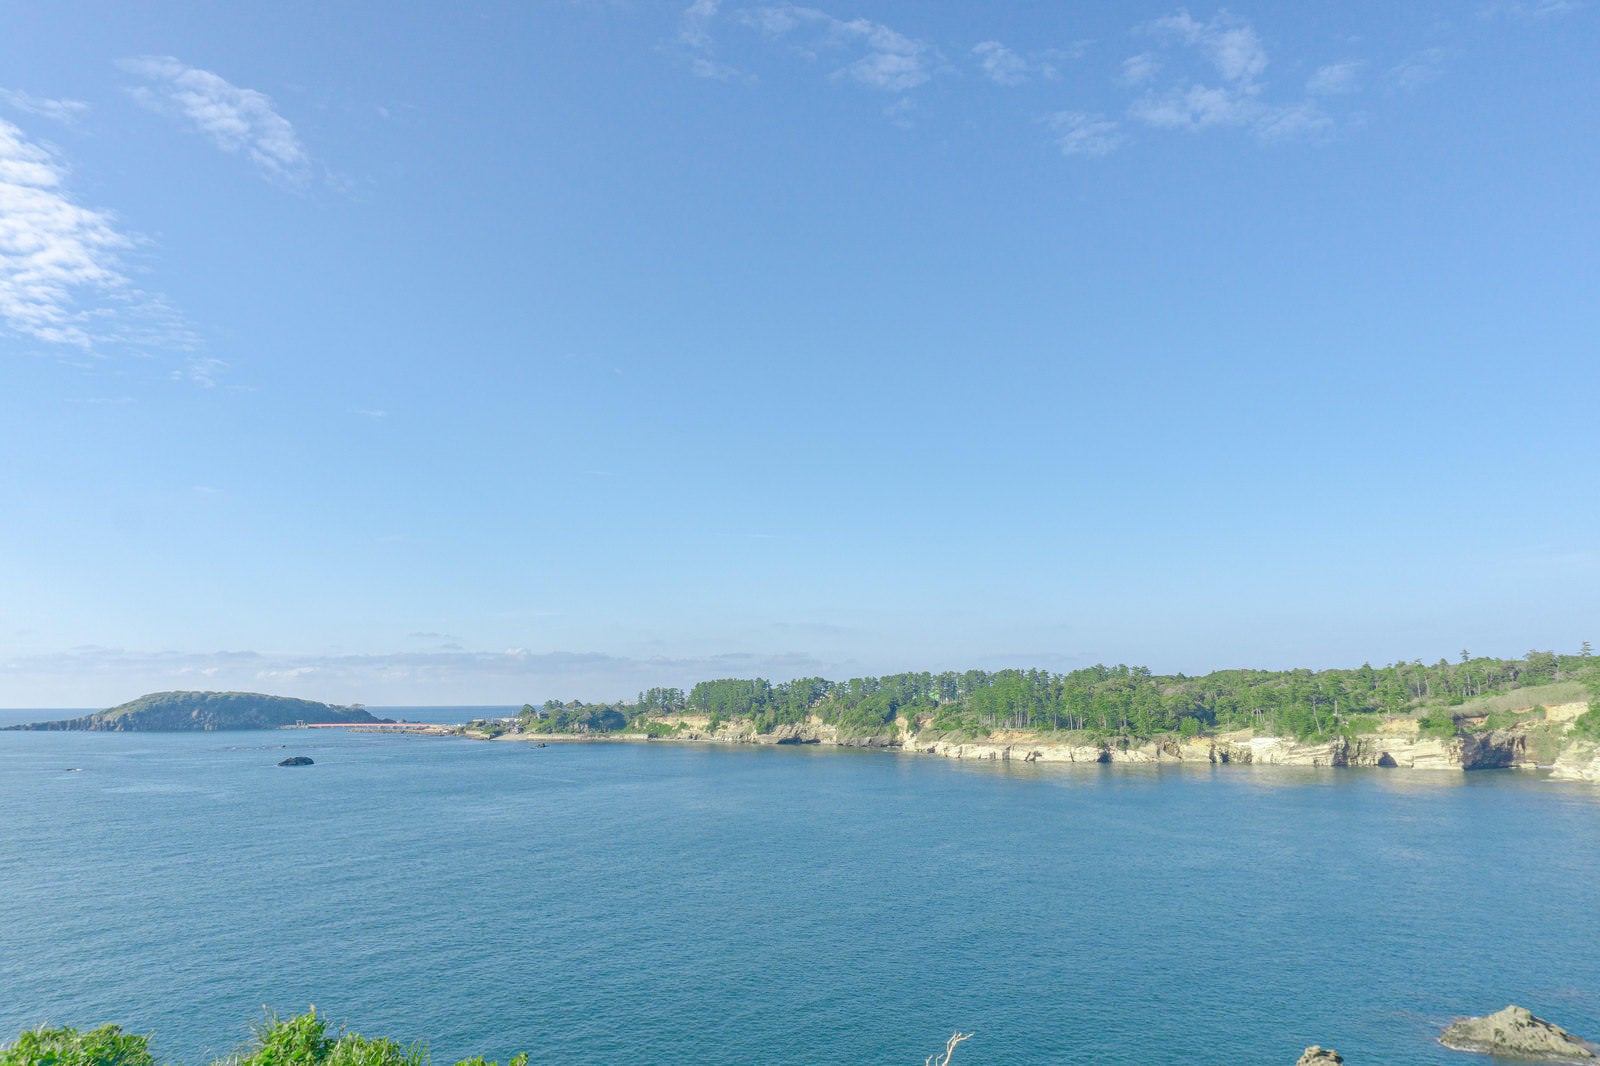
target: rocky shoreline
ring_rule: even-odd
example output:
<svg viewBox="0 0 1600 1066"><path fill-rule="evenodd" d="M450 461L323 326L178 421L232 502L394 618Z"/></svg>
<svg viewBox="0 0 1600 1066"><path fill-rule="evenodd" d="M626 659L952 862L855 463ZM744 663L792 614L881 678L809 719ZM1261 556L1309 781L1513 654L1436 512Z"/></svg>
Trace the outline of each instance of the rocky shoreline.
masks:
<svg viewBox="0 0 1600 1066"><path fill-rule="evenodd" d="M1421 735L1414 720L1393 719L1375 732L1311 743L1241 731L1189 738L1172 735L1140 742L1065 740L1046 734L1002 730L983 738L949 737L927 730L912 733L897 722L893 733L853 735L815 718L760 733L747 721L714 722L705 716L673 715L674 733L655 737L644 733L558 734L508 732L493 736L464 727L459 734L501 741L554 741L689 742L764 745L806 744L892 750L947 758L1038 763L1094 763L1364 767L1461 772L1485 769L1547 770L1553 779L1600 781L1600 744L1563 737L1571 722L1587 708L1583 703L1549 707L1545 720L1447 737Z"/></svg>

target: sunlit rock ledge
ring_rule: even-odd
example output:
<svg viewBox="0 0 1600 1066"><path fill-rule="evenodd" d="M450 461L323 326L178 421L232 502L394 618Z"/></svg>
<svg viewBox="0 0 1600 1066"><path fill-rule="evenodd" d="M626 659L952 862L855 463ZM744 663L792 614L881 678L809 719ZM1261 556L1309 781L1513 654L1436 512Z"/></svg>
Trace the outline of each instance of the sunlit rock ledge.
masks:
<svg viewBox="0 0 1600 1066"><path fill-rule="evenodd" d="M1575 780L1600 781L1600 744L1590 741L1576 741L1566 748L1556 760L1551 769L1551 776L1556 779Z"/></svg>
<svg viewBox="0 0 1600 1066"><path fill-rule="evenodd" d="M1523 725L1445 738L1419 735L1415 721L1394 719L1377 732L1312 743L1242 731L1197 738L1165 737L1123 747L1113 743L1097 745L1061 745L1020 734L1001 734L978 741L906 741L906 748L951 758L1015 760L1037 762L1186 763L1334 767L1371 767L1455 771L1503 768L1528 769L1548 768L1554 778L1600 780L1600 745L1586 741L1569 741L1552 762L1540 763L1536 746L1529 743L1531 730ZM1548 721L1570 720L1587 708L1583 703L1550 707Z"/></svg>

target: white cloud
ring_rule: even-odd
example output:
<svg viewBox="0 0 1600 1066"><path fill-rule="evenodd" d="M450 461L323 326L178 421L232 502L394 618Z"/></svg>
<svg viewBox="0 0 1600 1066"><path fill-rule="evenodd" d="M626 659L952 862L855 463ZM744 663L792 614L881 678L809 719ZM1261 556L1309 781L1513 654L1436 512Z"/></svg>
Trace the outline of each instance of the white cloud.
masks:
<svg viewBox="0 0 1600 1066"><path fill-rule="evenodd" d="M1404 90L1414 90L1437 79L1442 73L1445 54L1443 48L1433 47L1414 54L1392 68L1388 72L1387 79L1392 86Z"/></svg>
<svg viewBox="0 0 1600 1066"><path fill-rule="evenodd" d="M844 23L834 22L833 30L836 35L857 42L868 52L846 67L844 73L859 83L887 91L899 92L914 88L929 80L929 47L879 24L861 18Z"/></svg>
<svg viewBox="0 0 1600 1066"><path fill-rule="evenodd" d="M1127 139L1120 131L1118 123L1103 116L1073 111L1062 111L1050 116L1049 121L1055 135L1058 146L1063 154L1096 157L1103 157L1114 151Z"/></svg>
<svg viewBox="0 0 1600 1066"><path fill-rule="evenodd" d="M179 112L225 151L244 153L266 176L295 185L303 185L310 176L310 159L290 123L274 110L271 99L258 91L237 87L212 72L186 66L171 56L142 56L121 61L121 68L152 83L131 90L135 99L154 110Z"/></svg>
<svg viewBox="0 0 1600 1066"><path fill-rule="evenodd" d="M711 46L710 24L717 14L720 6L720 0L695 0L685 10L680 19L679 42L693 49L705 49Z"/></svg>
<svg viewBox="0 0 1600 1066"><path fill-rule="evenodd" d="M1313 96L1331 96L1344 95L1356 92L1359 88L1360 75L1365 63L1360 61L1345 61L1322 66L1307 80L1306 91Z"/></svg>
<svg viewBox="0 0 1600 1066"><path fill-rule="evenodd" d="M789 4L765 7L743 14L745 23L774 38L800 37L797 48L810 59L826 52L858 52L857 57L834 71L834 76L884 91L905 92L928 82L939 53L925 42L911 38L884 25L864 19L843 20L817 9Z"/></svg>
<svg viewBox="0 0 1600 1066"><path fill-rule="evenodd" d="M796 17L794 8L765 7L741 12L739 20L771 37L782 37L800 26L800 19Z"/></svg>
<svg viewBox="0 0 1600 1066"><path fill-rule="evenodd" d="M1028 61L999 42L991 40L979 43L972 50L986 76L998 84L1009 86L1020 85L1028 80L1032 69Z"/></svg>
<svg viewBox="0 0 1600 1066"><path fill-rule="evenodd" d="M1254 128L1255 134L1264 140L1319 140L1331 134L1334 125L1333 118L1309 101L1291 105L1267 108L1257 117Z"/></svg>
<svg viewBox="0 0 1600 1066"><path fill-rule="evenodd" d="M170 377L176 381L187 381L200 387L208 389L215 387L222 372L228 368L229 364L221 359L210 357L195 357L190 360L184 369L172 371Z"/></svg>
<svg viewBox="0 0 1600 1066"><path fill-rule="evenodd" d="M20 128L0 118L0 320L12 334L87 351L129 325L125 312L137 312L141 305L159 306L159 301L135 288L123 271L119 255L135 243L118 229L113 214L77 205L65 189L67 169L51 150L28 140Z"/></svg>
<svg viewBox="0 0 1600 1066"><path fill-rule="evenodd" d="M1122 65L1122 79L1129 85L1137 86L1146 84L1154 80L1161 70L1160 61L1150 53L1143 53L1126 58Z"/></svg>
<svg viewBox="0 0 1600 1066"><path fill-rule="evenodd" d="M1161 128L1200 129L1215 125L1238 126L1253 122L1262 112L1262 106L1252 93L1243 93L1224 87L1191 85L1186 88L1175 89L1158 96L1147 96L1135 102L1130 109L1132 116L1149 125Z"/></svg>
<svg viewBox="0 0 1600 1066"><path fill-rule="evenodd" d="M1485 18L1502 17L1518 19L1543 19L1568 15L1582 9L1586 5L1580 0L1509 0L1509 2L1498 2L1487 4L1480 10L1480 14Z"/></svg>
<svg viewBox="0 0 1600 1066"><path fill-rule="evenodd" d="M741 73L735 68L712 58L716 45L712 33L712 27L720 8L720 0L694 0L684 11L680 17L677 46L688 55L690 70L697 77L715 80L726 80Z"/></svg>
<svg viewBox="0 0 1600 1066"><path fill-rule="evenodd" d="M1245 84L1253 83L1265 70L1268 60L1258 35L1248 23L1221 12L1205 23L1200 23L1185 11L1149 22L1146 28L1155 33L1171 36L1201 51L1224 80L1232 83Z"/></svg>
<svg viewBox="0 0 1600 1066"><path fill-rule="evenodd" d="M89 111L89 104L79 100L40 98L18 90L0 89L0 102L16 110L65 123L70 123Z"/></svg>
<svg viewBox="0 0 1600 1066"><path fill-rule="evenodd" d="M1260 37L1252 25L1223 11L1203 23L1184 11L1145 23L1139 30L1162 41L1170 64L1147 52L1125 62L1123 76L1129 84L1151 86L1129 106L1130 117L1155 128L1198 130L1217 127L1245 128L1264 140L1325 136L1334 126L1333 118L1311 99L1288 103L1269 102L1263 77L1270 62ZM1360 64L1354 62L1326 67L1313 76L1308 92L1330 95L1353 90ZM1170 66L1174 73L1158 86L1159 75Z"/></svg>
<svg viewBox="0 0 1600 1066"><path fill-rule="evenodd" d="M737 76L739 72L736 68L715 61L702 56L691 56L690 61L690 70L697 77L712 80L725 80Z"/></svg>
<svg viewBox="0 0 1600 1066"><path fill-rule="evenodd" d="M1135 103L1130 111L1134 118L1156 127L1197 129L1220 125L1236 126L1250 123L1261 113L1259 78L1269 62L1257 34L1250 25L1221 12L1204 24L1194 19L1186 10L1150 22L1142 29L1164 40L1174 41L1196 52L1221 80L1221 85L1207 84L1197 79L1181 79L1159 93L1151 93ZM1134 71L1139 74L1154 73L1154 58L1147 55Z"/></svg>

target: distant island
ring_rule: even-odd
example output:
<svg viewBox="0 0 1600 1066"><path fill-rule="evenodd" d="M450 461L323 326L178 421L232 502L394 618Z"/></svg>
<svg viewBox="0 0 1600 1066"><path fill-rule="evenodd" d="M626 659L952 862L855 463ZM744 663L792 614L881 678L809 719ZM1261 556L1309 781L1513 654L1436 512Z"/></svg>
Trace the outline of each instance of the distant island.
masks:
<svg viewBox="0 0 1600 1066"><path fill-rule="evenodd" d="M374 717L360 705L340 706L296 698L244 692L171 691L149 694L112 708L77 718L12 726L11 730L90 731L199 731L267 729L314 722L324 723L381 724L388 720Z"/></svg>

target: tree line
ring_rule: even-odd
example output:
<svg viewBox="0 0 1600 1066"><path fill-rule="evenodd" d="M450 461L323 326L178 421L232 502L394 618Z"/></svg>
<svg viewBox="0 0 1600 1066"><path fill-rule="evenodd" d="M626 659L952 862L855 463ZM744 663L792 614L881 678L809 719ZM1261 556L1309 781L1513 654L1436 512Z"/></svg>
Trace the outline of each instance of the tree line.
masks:
<svg viewBox="0 0 1600 1066"><path fill-rule="evenodd" d="M1476 698L1539 685L1580 683L1600 714L1600 664L1586 641L1576 655L1534 650L1515 660L1472 655L1463 649L1457 661L1442 659L1430 665L1417 660L1351 669L1223 670L1201 676L1157 675L1142 666L1097 665L1064 673L1018 669L904 673L836 681L813 676L776 683L761 678L704 680L687 691L672 687L649 688L631 701L596 703L551 701L523 707L522 727L541 732L662 731L662 719L687 713L708 716L716 723L741 719L760 733L815 717L846 732L865 733L893 730L897 718L915 728L983 734L1000 729L1085 732L1098 737L1146 738L1171 732L1185 735L1244 728L1280 736L1317 737L1370 730L1380 716L1419 713L1428 721L1453 724L1452 710Z"/></svg>

